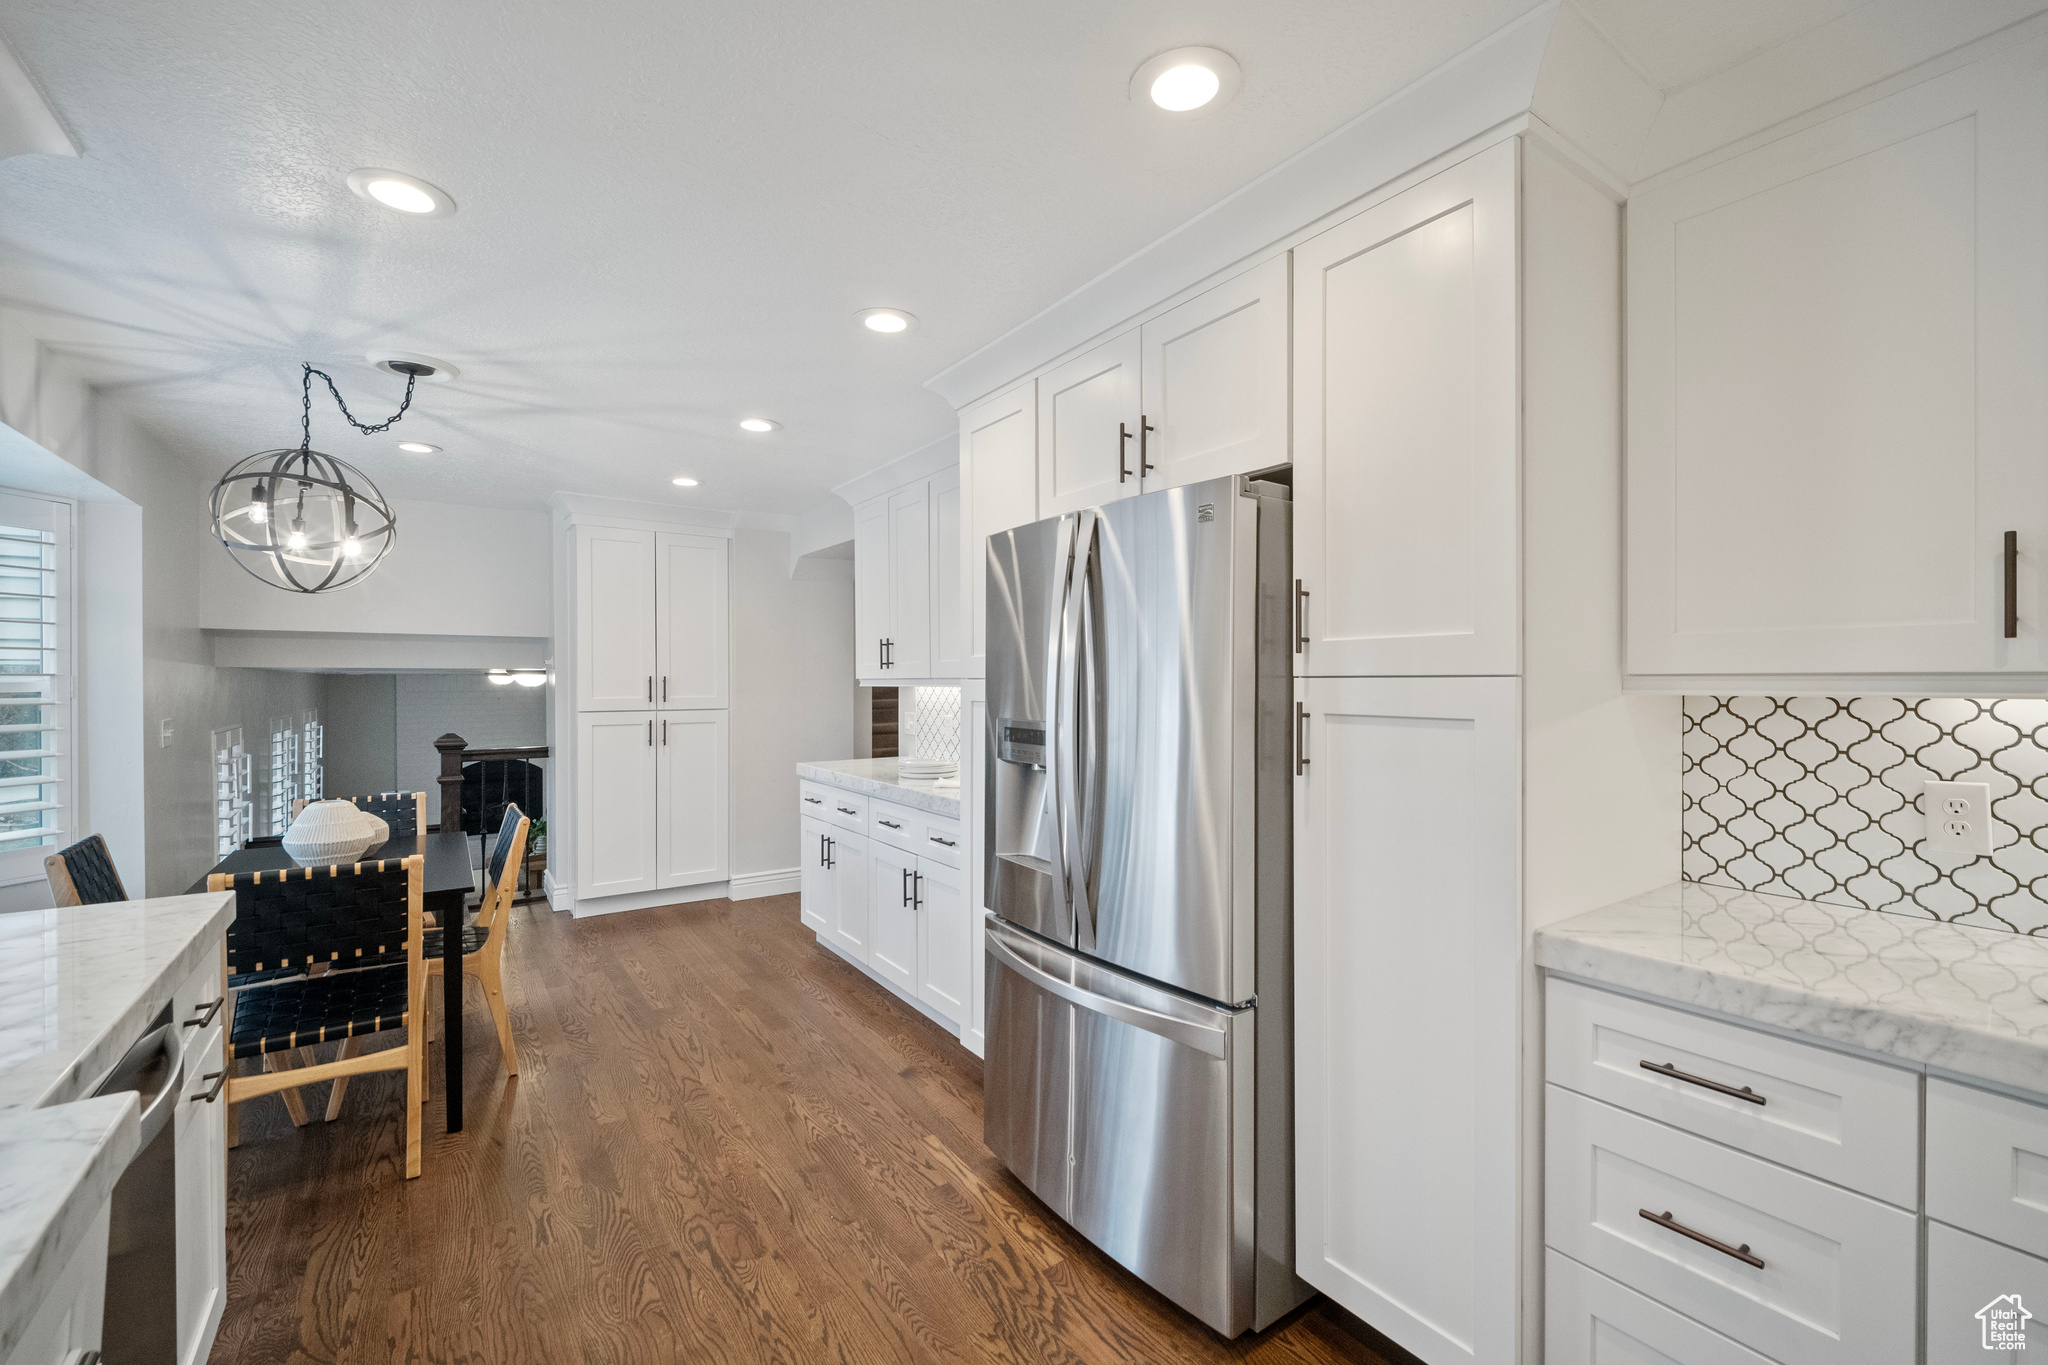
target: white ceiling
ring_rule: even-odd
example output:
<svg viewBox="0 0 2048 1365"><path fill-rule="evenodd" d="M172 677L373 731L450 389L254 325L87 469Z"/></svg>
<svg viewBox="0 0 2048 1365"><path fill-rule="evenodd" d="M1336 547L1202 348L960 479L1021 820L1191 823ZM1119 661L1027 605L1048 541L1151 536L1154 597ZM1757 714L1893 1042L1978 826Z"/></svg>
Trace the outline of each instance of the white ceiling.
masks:
<svg viewBox="0 0 2048 1365"><path fill-rule="evenodd" d="M1576 5L1635 66L1653 88L1669 93L1729 69L1746 59L1858 9L1866 0L1573 0Z"/></svg>
<svg viewBox="0 0 2048 1365"><path fill-rule="evenodd" d="M297 439L299 360L329 365L358 415L386 416L402 385L363 366L370 348L428 352L461 367L458 384L427 387L396 434L361 438L316 398L315 444L359 463L393 495L536 507L552 489L788 513L820 502L830 486L948 432L953 417L921 382L1518 15L1530 0L1033 0L760 0L278 5L270 0L9 0L0 32L86 150L83 160L27 155L0 164L0 299L45 310L38 328L110 368L145 421L208 466ZM1224 109L1178 121L1126 98L1131 71L1163 48L1217 45L1243 64L1242 92ZM342 177L361 165L401 169L445 187L460 207L447 219L409 220L353 197ZM855 326L858 308L904 307L922 321L909 336L882 340ZM733 422L756 412L786 424L768 437L744 437ZM446 447L425 460L396 453L398 434ZM667 483L677 473L703 480L686 494Z"/></svg>

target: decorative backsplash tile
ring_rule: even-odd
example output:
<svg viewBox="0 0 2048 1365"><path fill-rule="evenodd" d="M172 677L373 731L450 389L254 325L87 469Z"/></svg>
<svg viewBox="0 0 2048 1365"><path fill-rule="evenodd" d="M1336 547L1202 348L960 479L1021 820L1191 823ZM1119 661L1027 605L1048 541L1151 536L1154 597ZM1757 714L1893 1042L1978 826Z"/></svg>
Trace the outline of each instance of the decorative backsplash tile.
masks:
<svg viewBox="0 0 2048 1365"><path fill-rule="evenodd" d="M1682 874L1685 880L2031 934L2048 934L2048 700L1696 696L1684 698ZM1987 782L1991 786L1992 855L1975 857L1926 851L1922 787L1929 780Z"/></svg>
<svg viewBox="0 0 2048 1365"><path fill-rule="evenodd" d="M905 688L899 693L901 709L899 720L902 757L957 763L959 759L962 693L958 686L914 686Z"/></svg>

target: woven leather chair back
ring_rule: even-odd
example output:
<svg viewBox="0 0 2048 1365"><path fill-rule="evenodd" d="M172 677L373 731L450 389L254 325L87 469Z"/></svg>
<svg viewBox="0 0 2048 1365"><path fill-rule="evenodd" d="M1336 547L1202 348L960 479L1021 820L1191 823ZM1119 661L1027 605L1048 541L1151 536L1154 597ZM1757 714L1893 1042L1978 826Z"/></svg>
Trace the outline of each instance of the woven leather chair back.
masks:
<svg viewBox="0 0 2048 1365"><path fill-rule="evenodd" d="M323 963L339 969L405 961L408 938L408 879L404 861L394 859L360 864L237 873L229 882L236 896L236 917L227 930L228 973L232 976L284 968L304 968Z"/></svg>
<svg viewBox="0 0 2048 1365"><path fill-rule="evenodd" d="M61 850L57 856L61 859L75 891L76 904L98 904L123 901L128 899L103 836L94 834L75 844Z"/></svg>
<svg viewBox="0 0 2048 1365"><path fill-rule="evenodd" d="M412 838L421 833L419 812L422 804L422 794L417 792L394 792L367 796L344 797L361 809L386 821L392 838Z"/></svg>
<svg viewBox="0 0 2048 1365"><path fill-rule="evenodd" d="M517 804L508 804L504 811L504 818L495 840L488 862L485 883L485 896L490 895L502 876L508 859L511 855L515 842L519 842L520 826L527 818Z"/></svg>

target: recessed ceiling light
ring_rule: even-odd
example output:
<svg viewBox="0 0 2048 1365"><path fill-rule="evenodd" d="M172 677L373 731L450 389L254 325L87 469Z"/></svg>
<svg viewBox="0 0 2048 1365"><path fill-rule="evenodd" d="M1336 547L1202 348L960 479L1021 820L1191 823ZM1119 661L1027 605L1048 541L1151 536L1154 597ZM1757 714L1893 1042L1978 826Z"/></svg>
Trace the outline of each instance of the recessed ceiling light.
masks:
<svg viewBox="0 0 2048 1365"><path fill-rule="evenodd" d="M685 477L676 477L671 480L672 484L681 487L693 487L698 486L699 481L693 478Z"/></svg>
<svg viewBox="0 0 2048 1365"><path fill-rule="evenodd" d="M883 334L900 334L914 329L918 323L914 316L900 310L885 308L866 309L857 315L864 326L871 331Z"/></svg>
<svg viewBox="0 0 2048 1365"><path fill-rule="evenodd" d="M769 419L758 417L748 417L740 420L738 424L743 430L754 433L764 433L778 429L781 424Z"/></svg>
<svg viewBox="0 0 2048 1365"><path fill-rule="evenodd" d="M441 450L439 446L423 442L406 440L398 442L398 448L404 452L416 455L425 455L437 453Z"/></svg>
<svg viewBox="0 0 2048 1365"><path fill-rule="evenodd" d="M1226 53L1209 47L1186 47L1159 54L1139 67L1132 80L1129 95L1134 101L1142 97L1167 112L1181 113L1220 106L1236 94L1241 74L1237 62Z"/></svg>
<svg viewBox="0 0 2048 1365"><path fill-rule="evenodd" d="M447 216L455 212L455 203L447 193L436 186L405 173L375 168L364 168L350 172L347 181L351 189L359 195L383 206L409 215L425 217Z"/></svg>

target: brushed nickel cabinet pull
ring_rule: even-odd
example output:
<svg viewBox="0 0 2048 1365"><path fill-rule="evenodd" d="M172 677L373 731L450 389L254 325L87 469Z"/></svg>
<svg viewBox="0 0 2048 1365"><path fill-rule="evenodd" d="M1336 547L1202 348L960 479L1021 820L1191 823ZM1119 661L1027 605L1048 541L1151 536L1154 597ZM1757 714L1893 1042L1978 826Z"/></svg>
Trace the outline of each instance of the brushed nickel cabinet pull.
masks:
<svg viewBox="0 0 2048 1365"><path fill-rule="evenodd" d="M205 1073L200 1079L214 1082L209 1090L191 1095L192 1102L215 1102L219 1097L227 1079L227 1070L214 1073Z"/></svg>
<svg viewBox="0 0 2048 1365"><path fill-rule="evenodd" d="M922 909L921 885L924 875L920 872L912 872L912 908L917 911Z"/></svg>
<svg viewBox="0 0 2048 1365"><path fill-rule="evenodd" d="M654 721L650 718L647 723L647 745L651 748L654 744Z"/></svg>
<svg viewBox="0 0 2048 1365"><path fill-rule="evenodd" d="M859 813L858 809L843 807L835 807L839 812L857 817Z"/></svg>
<svg viewBox="0 0 2048 1365"><path fill-rule="evenodd" d="M944 838L936 835L929 836L929 841L951 848L957 846L956 841Z"/></svg>
<svg viewBox="0 0 2048 1365"><path fill-rule="evenodd" d="M1645 1059L1638 1064L1642 1069L1761 1106L1767 1103L1766 1098L1756 1093L1748 1086L1737 1088L1706 1078L1683 1072L1670 1063L1653 1063Z"/></svg>
<svg viewBox="0 0 2048 1365"><path fill-rule="evenodd" d="M1311 762L1306 752L1307 734L1307 726L1310 716L1303 703L1297 701L1297 712L1295 728L1296 765L1295 776L1302 776Z"/></svg>
<svg viewBox="0 0 2048 1365"><path fill-rule="evenodd" d="M654 697L654 680L653 675L648 675L646 689L647 701L652 704Z"/></svg>
<svg viewBox="0 0 2048 1365"><path fill-rule="evenodd" d="M902 906L909 907L912 903L912 896L911 881L913 874L910 869L906 868L902 870Z"/></svg>
<svg viewBox="0 0 2048 1365"><path fill-rule="evenodd" d="M662 675L661 682L661 699L665 704L668 700L668 679L667 675Z"/></svg>
<svg viewBox="0 0 2048 1365"><path fill-rule="evenodd" d="M815 804L822 804L822 799L810 796L806 796L802 798L806 803Z"/></svg>
<svg viewBox="0 0 2048 1365"><path fill-rule="evenodd" d="M836 839L828 837L825 839L827 860L825 865L828 869L836 868Z"/></svg>
<svg viewBox="0 0 2048 1365"><path fill-rule="evenodd" d="M669 726L669 722L665 717L661 723L661 742L664 747L668 745L669 741L668 736Z"/></svg>
<svg viewBox="0 0 2048 1365"><path fill-rule="evenodd" d="M2016 531L2009 530L2004 533L2003 542L2004 604L2004 638L2012 639L2017 637L2018 548Z"/></svg>
<svg viewBox="0 0 2048 1365"><path fill-rule="evenodd" d="M881 819L877 822L884 827L892 829L899 829L903 826L898 822L892 822L885 819Z"/></svg>
<svg viewBox="0 0 2048 1365"><path fill-rule="evenodd" d="M1307 612L1310 593L1303 584L1303 580L1297 578L1295 586L1296 602L1296 631L1295 652L1299 654L1304 652L1306 646L1309 642L1307 628Z"/></svg>
<svg viewBox="0 0 2048 1365"><path fill-rule="evenodd" d="M1157 467L1149 461L1147 435L1156 430L1155 426L1149 423L1141 413L1140 432L1140 479Z"/></svg>
<svg viewBox="0 0 2048 1365"><path fill-rule="evenodd" d="M1661 1214L1656 1214L1647 1209L1639 1209L1639 1216L1644 1219L1758 1269L1766 1268L1765 1261L1751 1253L1749 1245L1732 1246L1677 1222L1668 1210Z"/></svg>
<svg viewBox="0 0 2048 1365"><path fill-rule="evenodd" d="M183 1021L182 1026L204 1028L210 1025L217 1016L224 1005L224 996L203 1004L194 1004L193 1009L197 1012L203 1012L197 1017Z"/></svg>
<svg viewBox="0 0 2048 1365"><path fill-rule="evenodd" d="M1128 468L1126 456L1127 443L1134 434L1128 430L1127 424L1119 422L1119 483L1126 481L1131 477L1131 472Z"/></svg>

